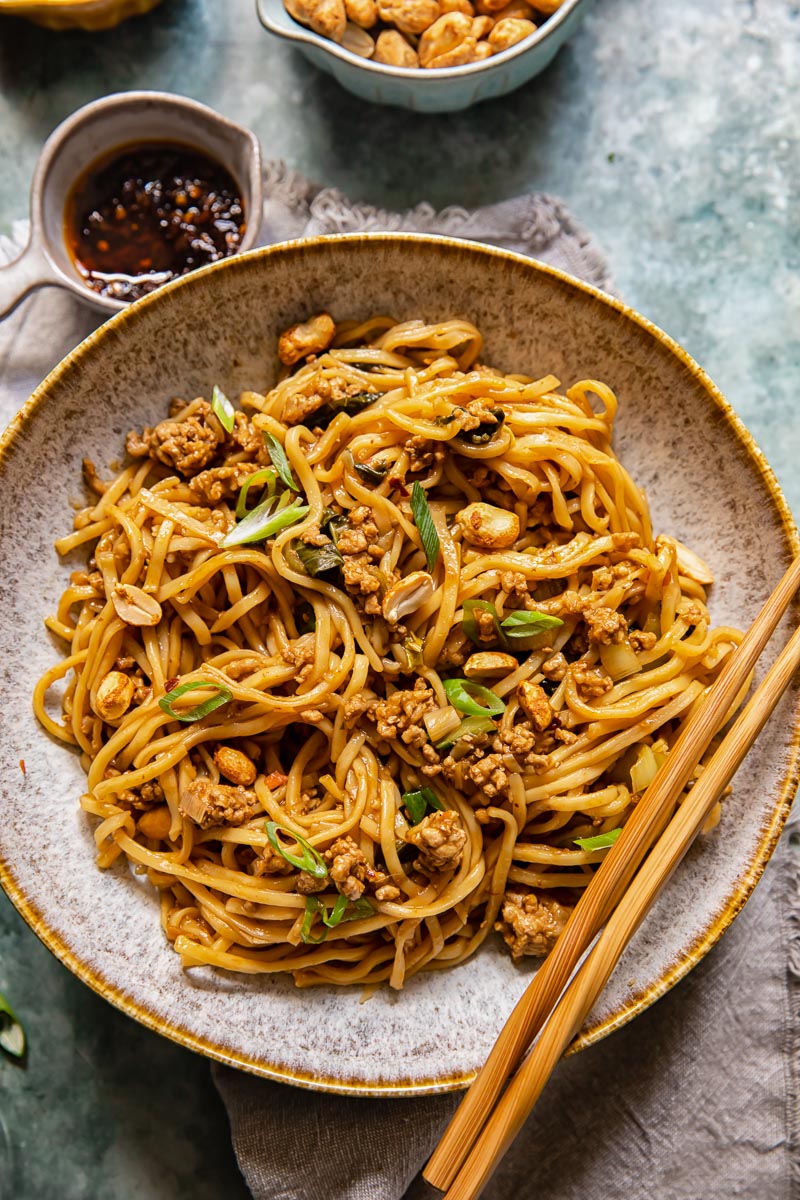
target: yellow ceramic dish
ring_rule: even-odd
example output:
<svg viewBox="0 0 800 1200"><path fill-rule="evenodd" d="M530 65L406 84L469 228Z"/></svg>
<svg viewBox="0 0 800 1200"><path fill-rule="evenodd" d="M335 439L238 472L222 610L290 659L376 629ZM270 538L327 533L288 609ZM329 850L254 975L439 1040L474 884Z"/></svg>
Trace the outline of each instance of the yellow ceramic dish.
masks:
<svg viewBox="0 0 800 1200"><path fill-rule="evenodd" d="M161 0L0 0L0 14L20 16L51 29L57 30L78 28L91 31L98 31L112 28L127 18L146 13L157 5Z"/></svg>

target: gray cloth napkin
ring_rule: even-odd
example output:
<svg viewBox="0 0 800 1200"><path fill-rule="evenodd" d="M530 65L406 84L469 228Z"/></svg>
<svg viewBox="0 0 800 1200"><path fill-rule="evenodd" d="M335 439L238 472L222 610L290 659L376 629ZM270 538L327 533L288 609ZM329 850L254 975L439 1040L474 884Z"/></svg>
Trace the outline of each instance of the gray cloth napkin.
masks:
<svg viewBox="0 0 800 1200"><path fill-rule="evenodd" d="M560 1066L536 1110L485 1192L487 1200L724 1200L790 1200L800 1186L796 1139L800 1106L796 1036L800 1002L800 926L793 925L799 886L792 846L785 835L755 895L724 939L682 984L632 1024ZM228 1109L236 1157L255 1200L427 1200L437 1195L418 1175L459 1100L455 1095L390 1100L335 1097L275 1084L215 1064L213 1076ZM438 213L424 203L402 215L352 203L334 189L321 189L279 163L267 164L263 241L364 230L402 230L438 233L484 241L530 254L609 291L613 285L602 253L557 199L537 193L473 211L452 207ZM0 325L0 420L5 423L54 364L99 323L97 316L66 293L46 288ZM0 244L0 261L15 256L24 243L28 223L20 221Z"/></svg>

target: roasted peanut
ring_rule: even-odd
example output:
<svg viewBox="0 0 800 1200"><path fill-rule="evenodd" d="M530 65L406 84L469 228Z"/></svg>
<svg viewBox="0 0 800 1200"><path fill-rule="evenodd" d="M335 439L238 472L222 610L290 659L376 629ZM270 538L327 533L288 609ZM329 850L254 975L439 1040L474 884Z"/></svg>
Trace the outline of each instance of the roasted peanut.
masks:
<svg viewBox="0 0 800 1200"><path fill-rule="evenodd" d="M415 611L430 600L434 593L434 585L432 577L424 571L415 571L396 583L385 595L382 606L383 617L391 624L396 624L404 617Z"/></svg>
<svg viewBox="0 0 800 1200"><path fill-rule="evenodd" d="M344 48L361 57L370 58L374 55L375 43L370 35L362 28L352 22L348 22L341 44Z"/></svg>
<svg viewBox="0 0 800 1200"><path fill-rule="evenodd" d="M409 44L401 33L395 30L385 30L379 34L372 60L389 65L411 68L417 68L420 63L415 49Z"/></svg>
<svg viewBox="0 0 800 1200"><path fill-rule="evenodd" d="M420 34L436 21L440 14L440 8L437 0L378 0L378 10L380 18L385 21L393 24L402 32L410 34Z"/></svg>
<svg viewBox="0 0 800 1200"><path fill-rule="evenodd" d="M456 514L456 525L461 530L464 540L470 544L487 549L504 549L512 546L519 536L519 519L515 513L481 502L474 502Z"/></svg>
<svg viewBox="0 0 800 1200"><path fill-rule="evenodd" d="M509 654L501 652L485 651L480 651L471 655L467 660L463 668L465 676L469 679L475 679L494 678L504 676L516 670L519 664L516 658Z"/></svg>
<svg viewBox="0 0 800 1200"><path fill-rule="evenodd" d="M249 786L254 783L257 775L257 768L251 759L241 751L233 747L221 745L216 750L213 756L214 762L222 775L235 785Z"/></svg>
<svg viewBox="0 0 800 1200"><path fill-rule="evenodd" d="M434 58L440 57L452 51L470 36L472 27L472 19L462 12L450 12L440 17L427 28L420 38L418 50L421 65L426 68Z"/></svg>
<svg viewBox="0 0 800 1200"><path fill-rule="evenodd" d="M474 56L477 44L473 36L469 36L452 49L429 60L426 66L431 69L438 69L466 64L474 61Z"/></svg>
<svg viewBox="0 0 800 1200"><path fill-rule="evenodd" d="M451 12L461 12L468 16L474 16L475 10L470 0L439 0L442 15Z"/></svg>
<svg viewBox="0 0 800 1200"><path fill-rule="evenodd" d="M127 624L135 626L152 626L157 625L161 618L162 614L161 606L153 596L137 586L119 583L114 587L111 597L114 608L119 618Z"/></svg>
<svg viewBox="0 0 800 1200"><path fill-rule="evenodd" d="M703 586L708 586L714 583L713 574L705 562L693 551L675 538L677 564L679 573L689 578Z"/></svg>
<svg viewBox="0 0 800 1200"><path fill-rule="evenodd" d="M488 37L488 41L494 53L498 53L520 42L536 31L536 25L528 20L513 18L508 18L497 22Z"/></svg>
<svg viewBox="0 0 800 1200"><path fill-rule="evenodd" d="M512 2L507 4L498 10L496 9L489 14L497 21L509 18L524 19L534 21L534 15L533 10L525 0L512 0ZM478 13L490 12L484 8L483 0L477 0L476 8Z"/></svg>
<svg viewBox="0 0 800 1200"><path fill-rule="evenodd" d="M472 25L472 36L478 41L487 37L495 23L492 17L485 14L474 19Z"/></svg>
<svg viewBox="0 0 800 1200"><path fill-rule="evenodd" d="M487 41L479 41L476 45L473 54L473 61L480 61L486 59L491 56L493 52L491 47Z"/></svg>
<svg viewBox="0 0 800 1200"><path fill-rule="evenodd" d="M548 698L542 687L529 681L524 681L517 685L517 696L520 706L536 730L543 731L550 725L553 717L552 709Z"/></svg>
<svg viewBox="0 0 800 1200"><path fill-rule="evenodd" d="M292 17L321 35L338 42L344 34L346 19L344 0L285 0L285 6Z"/></svg>
<svg viewBox="0 0 800 1200"><path fill-rule="evenodd" d="M283 332L279 338L278 351L279 359L284 365L291 366L308 355L321 353L329 347L335 334L335 323L328 313L324 312L310 318L306 322L295 324ZM340 33L334 40L339 41L345 32L346 21L342 4L342 23Z"/></svg>
<svg viewBox="0 0 800 1200"><path fill-rule="evenodd" d="M169 834L172 818L168 806L162 805L143 813L138 822L138 831L146 837L158 840L166 840Z"/></svg>
<svg viewBox="0 0 800 1200"><path fill-rule="evenodd" d="M375 0L344 0L347 18L350 22L364 29L368 29L376 24L378 17L378 10Z"/></svg>
<svg viewBox="0 0 800 1200"><path fill-rule="evenodd" d="M535 0L534 6L539 12L548 16L556 12L563 2L563 0Z"/></svg>
<svg viewBox="0 0 800 1200"><path fill-rule="evenodd" d="M97 690L93 705L94 712L104 720L116 720L123 716L128 709L134 696L135 686L134 681L127 675L114 669L104 677Z"/></svg>

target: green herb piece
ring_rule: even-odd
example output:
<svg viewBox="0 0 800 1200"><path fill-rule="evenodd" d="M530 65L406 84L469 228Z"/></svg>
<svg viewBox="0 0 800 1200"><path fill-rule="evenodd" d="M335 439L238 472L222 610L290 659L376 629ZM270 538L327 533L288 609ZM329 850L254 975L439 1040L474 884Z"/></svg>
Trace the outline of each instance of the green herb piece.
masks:
<svg viewBox="0 0 800 1200"><path fill-rule="evenodd" d="M277 475L274 468L268 467L255 472L246 479L240 490L235 512L236 520L240 520L248 513L247 504L247 496L251 486L267 482L269 498L274 495L275 486Z"/></svg>
<svg viewBox="0 0 800 1200"><path fill-rule="evenodd" d="M462 627L466 635L478 646L484 646L488 643L481 638L479 626L475 614L476 610L486 611L491 614L497 639L500 643L505 644L506 639L501 625L497 611L493 603L487 600L477 598L464 601L463 605L464 615L462 619Z"/></svg>
<svg viewBox="0 0 800 1200"><path fill-rule="evenodd" d="M322 518L320 523L321 529L325 530L338 548L338 536L343 527L347 524L347 517L342 513L330 507L326 507L323 511Z"/></svg>
<svg viewBox="0 0 800 1200"><path fill-rule="evenodd" d="M574 843L585 851L593 851L610 847L614 844L622 832L622 828L617 828L593 837L573 839Z"/></svg>
<svg viewBox="0 0 800 1200"><path fill-rule="evenodd" d="M356 472L365 482L377 485L383 482L388 472L388 465L373 466L363 463L358 463L354 462L354 468Z"/></svg>
<svg viewBox="0 0 800 1200"><path fill-rule="evenodd" d="M247 514L219 543L220 548L227 548L235 545L248 544L264 540L306 516L309 510L309 506L300 504L298 498L287 504L291 493L285 492L277 502L275 496L270 496Z"/></svg>
<svg viewBox="0 0 800 1200"><path fill-rule="evenodd" d="M424 641L413 634L409 634L404 639L402 643L402 648L406 655L408 669L415 669L422 661L424 646Z"/></svg>
<svg viewBox="0 0 800 1200"><path fill-rule="evenodd" d="M419 482L415 481L412 488L411 499L411 507L414 520L420 535L427 561L428 569L432 571L438 559L440 552L440 542L430 510L425 492Z"/></svg>
<svg viewBox="0 0 800 1200"><path fill-rule="evenodd" d="M227 433L232 433L235 423L235 411L233 406L225 394L217 385L213 385L212 398L211 404L212 410L220 422Z"/></svg>
<svg viewBox="0 0 800 1200"><path fill-rule="evenodd" d="M278 853L288 862L299 869L307 872L317 879L324 879L328 877L328 868L316 850L301 836L273 821L268 821L265 826L269 842ZM279 832L294 840L303 852L301 856L291 853L280 842L278 836Z"/></svg>
<svg viewBox="0 0 800 1200"><path fill-rule="evenodd" d="M500 431L505 420L506 414L502 408L491 409L491 415L495 420L481 421L478 426L470 430L461 430L454 436L460 440L472 446L481 446L490 443Z"/></svg>
<svg viewBox="0 0 800 1200"><path fill-rule="evenodd" d="M13 1057L20 1058L24 1057L26 1046L26 1036L22 1025L5 997L0 993L0 1047Z"/></svg>
<svg viewBox="0 0 800 1200"><path fill-rule="evenodd" d="M158 701L159 707L173 719L185 723L195 722L202 719L218 708L232 700L232 694L229 689L214 682L200 680L184 683L174 688ZM216 690L217 694L194 708L182 713L175 712L172 706L174 701L182 695L190 691L210 688Z"/></svg>
<svg viewBox="0 0 800 1200"><path fill-rule="evenodd" d="M272 433L264 432L264 438L274 466L285 485L295 491L300 491L293 478L290 465L284 448L278 440Z"/></svg>
<svg viewBox="0 0 800 1200"><path fill-rule="evenodd" d="M307 574L313 577L321 576L331 572L338 571L343 565L343 558L339 550L333 542L327 543L320 547L310 546L301 542L295 542L294 547L297 555Z"/></svg>
<svg viewBox="0 0 800 1200"><path fill-rule="evenodd" d="M434 744L437 749L446 749L465 736L470 735L476 736L487 732L496 732L497 727L494 721L489 717L471 716L466 718L452 731Z"/></svg>
<svg viewBox="0 0 800 1200"><path fill-rule="evenodd" d="M307 603L302 603L297 612L297 624L298 634L302 635L306 633L315 631L316 627L316 616L312 605Z"/></svg>
<svg viewBox="0 0 800 1200"><path fill-rule="evenodd" d="M374 915L375 909L369 901L363 898L353 902L343 895L340 894L329 913L322 900L315 896L308 896L306 900L305 915L301 931L301 939L306 943L318 944L325 940L328 928L334 928L342 923L365 918ZM319 915L324 927L320 935L316 936L310 932L315 915ZM353 910L348 912L348 906Z"/></svg>
<svg viewBox="0 0 800 1200"><path fill-rule="evenodd" d="M325 429L339 413L345 413L350 416L356 415L380 397L380 393L365 391L325 404L308 416L308 427Z"/></svg>
<svg viewBox="0 0 800 1200"><path fill-rule="evenodd" d="M408 812L411 819L412 825L417 825L424 817L428 808L443 812L444 806L430 787L425 787L419 790L403 793L401 800Z"/></svg>
<svg viewBox="0 0 800 1200"><path fill-rule="evenodd" d="M506 639L513 641L529 638L547 630L563 626L563 621L559 618L534 610L516 610L508 615L501 623L502 632Z"/></svg>
<svg viewBox="0 0 800 1200"><path fill-rule="evenodd" d="M490 717L502 715L506 707L504 702L491 690L471 680L460 678L444 680L443 686L449 702L459 711L469 716Z"/></svg>

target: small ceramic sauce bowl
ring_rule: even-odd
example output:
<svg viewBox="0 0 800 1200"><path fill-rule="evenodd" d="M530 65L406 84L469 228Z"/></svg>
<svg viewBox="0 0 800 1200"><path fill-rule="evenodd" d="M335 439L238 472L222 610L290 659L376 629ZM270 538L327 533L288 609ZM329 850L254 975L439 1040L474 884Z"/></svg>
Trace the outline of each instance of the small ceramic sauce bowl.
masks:
<svg viewBox="0 0 800 1200"><path fill-rule="evenodd" d="M171 142L197 148L226 167L238 185L244 205L246 226L239 248L243 252L255 246L260 227L262 207L261 149L255 135L204 105L176 95L156 92L128 92L111 95L81 108L60 124L47 140L38 161L31 188L29 241L21 256L0 270L0 318L9 313L30 291L49 284L67 288L88 304L110 315L130 303L89 289L67 248L64 228L66 203L73 184L91 163L120 148L138 144Z"/></svg>
<svg viewBox="0 0 800 1200"><path fill-rule="evenodd" d="M283 0L256 0L257 13L263 26L273 34L296 43L301 53L320 69L334 76L343 87L366 101L429 113L460 111L480 102L506 95L543 71L589 10L592 0L564 0L555 13L544 20L535 33L507 49L479 62L441 69L407 68L387 65L360 56L295 21L286 10Z"/></svg>

